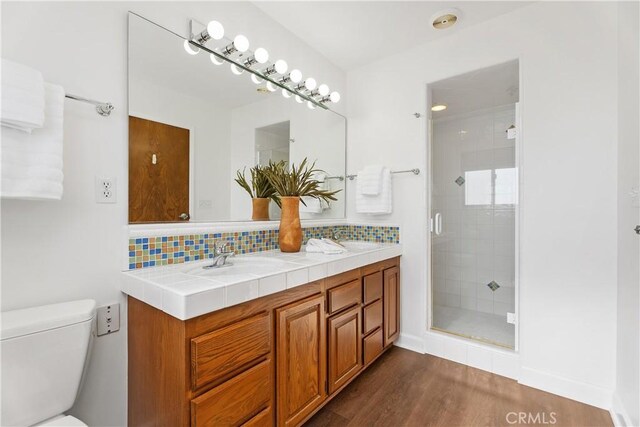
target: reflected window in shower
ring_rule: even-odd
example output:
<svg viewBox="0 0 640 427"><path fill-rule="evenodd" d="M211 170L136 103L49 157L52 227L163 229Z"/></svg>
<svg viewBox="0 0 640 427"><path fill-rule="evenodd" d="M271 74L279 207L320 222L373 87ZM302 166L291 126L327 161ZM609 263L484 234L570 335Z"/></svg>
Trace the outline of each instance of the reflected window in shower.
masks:
<svg viewBox="0 0 640 427"><path fill-rule="evenodd" d="M492 198L492 170L481 170L479 171L465 171L465 181L464 185L465 193L465 205L490 205Z"/></svg>
<svg viewBox="0 0 640 427"><path fill-rule="evenodd" d="M430 327L435 330L507 348L516 347L516 332L514 324L507 321L516 310L515 298L516 290L515 264L516 254L516 211L518 204L518 171L516 165L518 82L518 62L514 61L434 83L429 86L431 103L447 105L446 111L431 112L431 215L435 225L431 234L431 320Z"/></svg>

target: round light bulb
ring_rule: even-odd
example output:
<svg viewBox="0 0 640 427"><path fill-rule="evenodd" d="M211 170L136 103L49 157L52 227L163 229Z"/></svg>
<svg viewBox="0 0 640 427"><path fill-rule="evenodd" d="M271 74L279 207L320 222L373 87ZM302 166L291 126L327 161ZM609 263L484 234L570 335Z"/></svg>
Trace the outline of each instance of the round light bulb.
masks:
<svg viewBox="0 0 640 427"><path fill-rule="evenodd" d="M230 66L232 73L236 75L240 75L243 74L244 70L240 68L235 64L231 64Z"/></svg>
<svg viewBox="0 0 640 427"><path fill-rule="evenodd" d="M191 45L189 42L189 40L185 40L183 45L186 52L191 55L197 55L200 49Z"/></svg>
<svg viewBox="0 0 640 427"><path fill-rule="evenodd" d="M290 73L289 75L290 79L293 83L299 83L302 79L302 75L301 71L297 69L293 69Z"/></svg>
<svg viewBox="0 0 640 427"><path fill-rule="evenodd" d="M330 101L334 103L336 103L340 101L340 94L337 92L335 91L330 94Z"/></svg>
<svg viewBox="0 0 640 427"><path fill-rule="evenodd" d="M314 110L316 108L314 104L310 101L307 101L307 107L312 110Z"/></svg>
<svg viewBox="0 0 640 427"><path fill-rule="evenodd" d="M299 95L295 95L295 98L296 102L301 103L303 103L304 102L303 97L302 99Z"/></svg>
<svg viewBox="0 0 640 427"><path fill-rule="evenodd" d="M310 77L305 80L305 88L311 91L315 89L317 84L316 80L314 78Z"/></svg>
<svg viewBox="0 0 640 427"><path fill-rule="evenodd" d="M258 85L262 83L264 81L258 77L254 74L251 74L251 78L252 82Z"/></svg>
<svg viewBox="0 0 640 427"><path fill-rule="evenodd" d="M330 91L328 85L324 84L321 84L318 88L318 93L323 97L329 94Z"/></svg>
<svg viewBox="0 0 640 427"><path fill-rule="evenodd" d="M217 65L221 65L225 62L223 60L218 58L218 57L213 54L210 54L210 59L213 64Z"/></svg>
<svg viewBox="0 0 640 427"><path fill-rule="evenodd" d="M292 96L290 92L288 90L284 89L282 89L282 94L284 98L290 98Z"/></svg>
<svg viewBox="0 0 640 427"><path fill-rule="evenodd" d="M288 64L283 60L277 60L274 65L276 73L282 74L286 73L286 72L288 68Z"/></svg>
<svg viewBox="0 0 640 427"><path fill-rule="evenodd" d="M207 25L207 32L211 37L211 38L215 40L219 40L223 38L224 34L224 28L222 24L220 22L216 21L210 21Z"/></svg>
<svg viewBox="0 0 640 427"><path fill-rule="evenodd" d="M254 53L254 57L257 62L261 64L263 64L267 62L269 57L268 51L266 49L262 48L258 48Z"/></svg>
<svg viewBox="0 0 640 427"><path fill-rule="evenodd" d="M267 90L270 92L275 92L277 90L276 86L272 83L271 82L267 82L266 85Z"/></svg>
<svg viewBox="0 0 640 427"><path fill-rule="evenodd" d="M249 48L249 40L243 35L237 35L234 39L233 43L235 47L238 51L242 53L247 51Z"/></svg>

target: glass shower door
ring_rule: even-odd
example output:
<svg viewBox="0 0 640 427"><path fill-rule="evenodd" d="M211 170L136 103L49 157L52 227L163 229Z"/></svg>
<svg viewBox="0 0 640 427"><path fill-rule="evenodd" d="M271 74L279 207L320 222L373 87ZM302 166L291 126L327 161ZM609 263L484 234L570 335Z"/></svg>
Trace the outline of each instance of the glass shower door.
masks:
<svg viewBox="0 0 640 427"><path fill-rule="evenodd" d="M432 315L431 328L437 330L509 348L515 347L515 327L511 319L515 317L515 291L516 211L518 200L518 175L516 165L516 102L478 109L455 114L432 115L431 153L432 175L431 188L431 269ZM441 99L447 94L442 90L436 93Z"/></svg>

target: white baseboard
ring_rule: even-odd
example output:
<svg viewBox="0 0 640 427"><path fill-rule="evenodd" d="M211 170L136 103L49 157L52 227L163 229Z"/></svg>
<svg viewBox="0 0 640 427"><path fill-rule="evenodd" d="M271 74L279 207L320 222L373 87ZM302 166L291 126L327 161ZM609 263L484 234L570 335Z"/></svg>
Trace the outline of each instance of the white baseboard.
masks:
<svg viewBox="0 0 640 427"><path fill-rule="evenodd" d="M519 383L554 394L591 405L600 408L609 410L612 406L613 391L604 388L539 371L531 368L521 367L520 374Z"/></svg>
<svg viewBox="0 0 640 427"><path fill-rule="evenodd" d="M519 355L514 352L460 338L447 334L429 331L425 333L424 344L424 348L426 353L479 369L517 380L519 376Z"/></svg>
<svg viewBox="0 0 640 427"><path fill-rule="evenodd" d="M620 398L616 391L614 392L612 398L612 403L610 411L611 416L613 423L615 427L633 427L633 423Z"/></svg>
<svg viewBox="0 0 640 427"><path fill-rule="evenodd" d="M420 337L413 335L401 333L398 339L394 344L395 345L402 348L423 354L425 353L424 348L424 340Z"/></svg>

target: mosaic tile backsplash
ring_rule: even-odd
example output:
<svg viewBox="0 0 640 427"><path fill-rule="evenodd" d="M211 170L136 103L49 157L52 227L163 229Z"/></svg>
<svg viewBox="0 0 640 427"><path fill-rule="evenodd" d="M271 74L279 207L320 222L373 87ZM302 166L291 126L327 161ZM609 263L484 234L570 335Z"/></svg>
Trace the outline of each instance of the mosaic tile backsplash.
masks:
<svg viewBox="0 0 640 427"><path fill-rule="evenodd" d="M130 239L128 249L129 260L128 265L131 270L136 269L195 261L213 257L214 242L220 240L227 240L231 249L237 254L244 254L278 249L278 229L249 231L151 237L139 237ZM308 239L325 237L338 230L342 239L386 243L399 243L399 227L383 226L343 225L339 226L308 227L303 229L305 244Z"/></svg>

